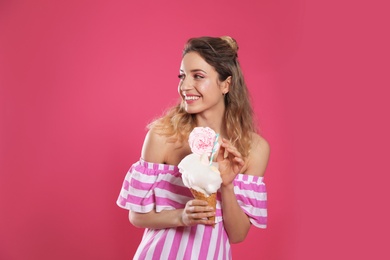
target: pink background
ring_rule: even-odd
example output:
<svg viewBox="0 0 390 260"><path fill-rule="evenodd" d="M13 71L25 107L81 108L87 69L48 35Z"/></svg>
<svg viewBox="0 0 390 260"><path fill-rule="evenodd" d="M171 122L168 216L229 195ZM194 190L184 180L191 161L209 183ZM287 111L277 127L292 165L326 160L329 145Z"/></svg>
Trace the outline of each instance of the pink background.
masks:
<svg viewBox="0 0 390 260"><path fill-rule="evenodd" d="M143 231L134 227L127 221L127 211L118 208L115 203L126 171L139 158L146 124L177 100L177 77L183 44L190 37L208 35L229 35L237 39L240 47L239 56L252 96L263 134L271 144L272 152L266 177L269 194L269 226L266 230L252 229L246 241L232 247L235 259L304 259L389 259L388 189L389 161L389 22L387 1L308 1L300 0L248 1L103 1L21 1L0 1L0 259L131 259Z"/></svg>

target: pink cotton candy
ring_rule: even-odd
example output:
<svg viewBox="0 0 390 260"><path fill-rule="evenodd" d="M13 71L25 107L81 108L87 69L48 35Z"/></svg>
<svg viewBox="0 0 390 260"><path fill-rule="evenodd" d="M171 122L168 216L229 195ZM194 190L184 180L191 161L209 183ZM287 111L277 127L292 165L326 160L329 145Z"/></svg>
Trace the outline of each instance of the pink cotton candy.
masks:
<svg viewBox="0 0 390 260"><path fill-rule="evenodd" d="M195 127L189 136L189 144L192 152L199 155L206 154L209 156L211 155L216 135L215 131L208 127Z"/></svg>

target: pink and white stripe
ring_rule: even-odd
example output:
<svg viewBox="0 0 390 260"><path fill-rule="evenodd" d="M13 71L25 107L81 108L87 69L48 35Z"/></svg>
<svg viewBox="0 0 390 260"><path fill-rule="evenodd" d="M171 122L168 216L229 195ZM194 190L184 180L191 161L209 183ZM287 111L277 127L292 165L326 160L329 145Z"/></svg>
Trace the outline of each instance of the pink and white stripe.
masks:
<svg viewBox="0 0 390 260"><path fill-rule="evenodd" d="M151 229L145 229L144 236L133 259L231 259L231 247L223 224L221 211L220 194L218 194L216 224L214 228L202 225L155 230ZM154 209L158 212L171 209L184 208L186 202L193 198L189 190L182 182L181 175L176 166L145 162L141 159L131 167L126 176L117 202L119 207L137 212L146 213ZM266 228L267 218L267 195L265 185L261 177L239 174L234 181L234 190L239 204L255 227Z"/></svg>

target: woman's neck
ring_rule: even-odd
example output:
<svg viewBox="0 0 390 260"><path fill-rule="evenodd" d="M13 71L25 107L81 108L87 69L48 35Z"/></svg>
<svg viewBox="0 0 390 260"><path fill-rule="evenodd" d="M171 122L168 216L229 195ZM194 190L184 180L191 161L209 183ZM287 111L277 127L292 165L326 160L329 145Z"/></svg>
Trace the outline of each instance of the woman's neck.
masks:
<svg viewBox="0 0 390 260"><path fill-rule="evenodd" d="M220 134L225 137L224 119L224 115L223 113L219 114L219 115L215 113L207 115L206 113L200 113L202 114L197 114L196 117L197 126L202 127L209 127L215 131L215 132Z"/></svg>

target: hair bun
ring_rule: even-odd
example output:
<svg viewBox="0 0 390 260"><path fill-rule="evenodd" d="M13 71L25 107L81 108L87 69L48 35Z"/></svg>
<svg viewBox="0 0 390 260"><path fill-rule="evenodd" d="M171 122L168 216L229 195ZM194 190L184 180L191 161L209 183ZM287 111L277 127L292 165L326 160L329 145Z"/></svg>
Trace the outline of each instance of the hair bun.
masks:
<svg viewBox="0 0 390 260"><path fill-rule="evenodd" d="M229 36L222 36L219 38L227 42L232 49L237 53L238 49L238 45L236 41L236 40Z"/></svg>

